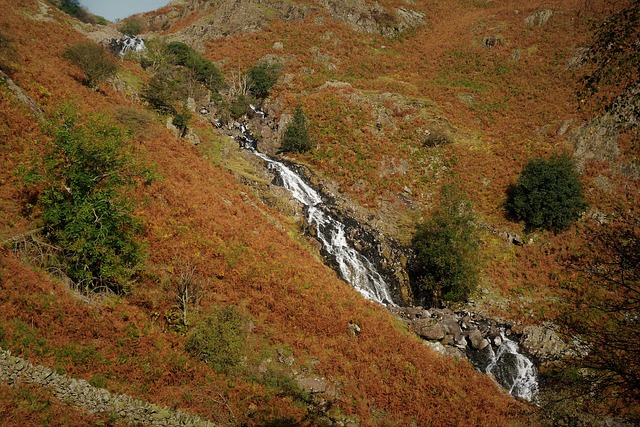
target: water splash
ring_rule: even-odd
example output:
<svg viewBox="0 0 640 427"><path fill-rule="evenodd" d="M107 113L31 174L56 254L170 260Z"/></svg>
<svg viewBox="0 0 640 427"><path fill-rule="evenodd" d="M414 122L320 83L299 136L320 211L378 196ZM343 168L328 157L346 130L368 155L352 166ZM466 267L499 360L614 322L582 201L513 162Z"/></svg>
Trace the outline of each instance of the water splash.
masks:
<svg viewBox="0 0 640 427"><path fill-rule="evenodd" d="M109 39L109 47L112 52L122 57L128 52L140 52L146 48L145 43L143 39L137 36L130 36L126 35L119 39L115 38Z"/></svg>
<svg viewBox="0 0 640 427"><path fill-rule="evenodd" d="M500 334L502 343L494 350L491 345L487 346L483 351L482 358L475 358L474 363L478 369L493 376L497 382L514 396L529 401L534 401L538 395L538 391L537 371L532 361L522 354L519 353L519 345L505 336L502 330Z"/></svg>
<svg viewBox="0 0 640 427"><path fill-rule="evenodd" d="M330 215L323 203L322 197L315 189L305 182L303 178L292 169L283 163L257 151L256 146L256 140L247 129L246 125L242 124L239 128L243 134L237 138L242 148L248 149L267 163L268 167L276 173L282 185L290 191L293 197L306 207L306 219L309 224L315 227L316 237L322 245L324 254L335 263L342 278L349 283L366 298L384 304L395 305L389 293L388 286L371 261L351 246L346 237L345 225Z"/></svg>

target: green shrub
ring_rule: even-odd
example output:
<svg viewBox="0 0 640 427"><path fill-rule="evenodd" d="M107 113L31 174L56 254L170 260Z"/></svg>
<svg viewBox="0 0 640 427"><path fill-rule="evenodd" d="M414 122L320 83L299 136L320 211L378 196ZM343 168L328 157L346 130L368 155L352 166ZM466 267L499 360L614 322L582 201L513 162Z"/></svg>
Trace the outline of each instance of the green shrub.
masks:
<svg viewBox="0 0 640 427"><path fill-rule="evenodd" d="M239 95L231 101L228 107L229 108L229 112L232 118L236 120L241 117L248 112L249 106L253 100L250 96L246 95Z"/></svg>
<svg viewBox="0 0 640 427"><path fill-rule="evenodd" d="M210 89L216 91L220 89L224 84L224 77L219 69L216 65L189 46L181 42L171 42L166 46L171 56L169 61L175 65L183 66L190 69L194 72L195 79Z"/></svg>
<svg viewBox="0 0 640 427"><path fill-rule="evenodd" d="M301 153L308 152L312 147L312 143L308 133L307 120L300 105L298 105L295 111L292 122L287 127L283 135L280 147L277 153L285 153L289 152L294 153Z"/></svg>
<svg viewBox="0 0 640 427"><path fill-rule="evenodd" d="M515 185L509 187L506 205L507 210L515 219L524 221L527 229L532 230L541 228L558 232L569 227L572 223L578 219L587 206L584 200L583 189L573 160L566 154L554 155L549 159L532 159L525 166Z"/></svg>
<svg viewBox="0 0 640 427"><path fill-rule="evenodd" d="M248 79L249 79L250 91L255 97L263 99L269 95L269 92L278 79L280 75L282 68L280 64L269 62L262 62L250 69L247 73Z"/></svg>
<svg viewBox="0 0 640 427"><path fill-rule="evenodd" d="M130 278L138 271L144 258L142 249L135 239L141 227L139 222L132 216L133 206L125 191L134 184L135 178L143 175L145 171L134 163L124 144L122 131L118 128L108 125L98 117L83 125L78 123L76 115L66 114L60 122L53 125L53 140L43 157L41 167L32 169L27 176L28 182L42 186L37 201L42 210L43 234L50 244L60 248L64 273L79 287L84 290L109 289L116 292L126 292Z"/></svg>
<svg viewBox="0 0 640 427"><path fill-rule="evenodd" d="M89 23L95 23L96 21L93 15L88 12L85 8L81 6L79 0L60 0L59 5L59 9L68 14L75 17L84 22Z"/></svg>
<svg viewBox="0 0 640 427"><path fill-rule="evenodd" d="M474 215L470 204L462 194L455 187L443 187L441 204L430 220L418 225L412 244L414 255L409 267L412 286L415 297L428 303L436 303L441 300L458 301L465 301L477 287L478 277L478 253L479 241Z"/></svg>
<svg viewBox="0 0 640 427"><path fill-rule="evenodd" d="M258 382L276 391L285 396L288 396L299 401L308 403L310 401L309 394L303 389L300 386L292 376L281 370L271 368L267 368L266 370L258 380Z"/></svg>
<svg viewBox="0 0 640 427"><path fill-rule="evenodd" d="M193 329L187 340L186 349L204 361L217 371L223 373L240 364L243 358L247 344L248 330L246 318L233 306L217 307Z"/></svg>
<svg viewBox="0 0 640 427"><path fill-rule="evenodd" d="M184 108L180 110L182 111L174 113L172 124L178 129L180 133L179 137L185 137L189 123L192 118L191 112Z"/></svg>
<svg viewBox="0 0 640 427"><path fill-rule="evenodd" d="M124 21L120 27L120 31L124 34L130 36L136 36L141 33L143 29L143 25L141 21L135 18L131 18Z"/></svg>
<svg viewBox="0 0 640 427"><path fill-rule="evenodd" d="M154 74L142 91L143 98L157 111L163 114L177 114L176 104L187 98L188 94L188 82L184 81L179 74L175 78L173 73L163 71Z"/></svg>
<svg viewBox="0 0 640 427"><path fill-rule="evenodd" d="M95 90L101 82L115 75L118 69L117 59L101 46L93 42L85 41L66 48L63 53L63 57L77 65L85 74L87 78L85 84Z"/></svg>

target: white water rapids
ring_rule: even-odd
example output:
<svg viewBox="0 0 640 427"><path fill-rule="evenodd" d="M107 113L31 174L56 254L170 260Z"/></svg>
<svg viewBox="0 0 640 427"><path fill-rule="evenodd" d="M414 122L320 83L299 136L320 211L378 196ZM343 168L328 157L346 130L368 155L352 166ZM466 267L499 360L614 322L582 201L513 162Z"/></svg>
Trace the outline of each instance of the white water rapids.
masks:
<svg viewBox="0 0 640 427"><path fill-rule="evenodd" d="M349 244L346 237L344 224L333 218L323 210L323 198L297 174L283 163L273 159L263 153L253 150L254 154L264 160L270 169L274 170L281 179L284 187L291 191L293 197L304 205L307 209L307 222L315 227L317 239L321 242L323 248L335 262L343 279L349 283L366 298L376 301L382 304L393 304L387 285L372 263L368 259Z"/></svg>
<svg viewBox="0 0 640 427"><path fill-rule="evenodd" d="M346 238L345 225L331 216L323 201L322 196L312 187L303 180L301 176L285 164L257 151L257 141L243 123L239 128L243 134L236 138L241 146L265 161L268 167L276 173L280 180L280 184L289 190L294 198L306 207L307 222L315 228L317 238L320 242L327 257L334 261L342 278L350 284L366 298L387 305L394 305L386 283L371 261L353 247ZM519 353L518 344L507 338L502 331L500 346L489 345L480 352L474 350L467 353L477 369L493 376L498 383L516 397L531 401L537 398L538 390L537 373L534 365L527 357Z"/></svg>
<svg viewBox="0 0 640 427"><path fill-rule="evenodd" d="M525 356L519 353L519 348L517 343L505 337L504 333L501 332L502 343L495 352L491 346L487 346L490 351L490 358L489 363L484 370L485 373L493 375L497 382L507 389L511 395L528 401L532 401L536 399L538 394L538 385L536 369L532 361Z"/></svg>

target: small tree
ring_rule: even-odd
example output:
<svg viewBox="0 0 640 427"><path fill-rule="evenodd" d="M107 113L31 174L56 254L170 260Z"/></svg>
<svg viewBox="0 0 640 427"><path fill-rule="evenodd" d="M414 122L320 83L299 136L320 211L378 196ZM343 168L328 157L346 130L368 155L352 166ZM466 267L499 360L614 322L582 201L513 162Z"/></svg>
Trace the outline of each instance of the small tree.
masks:
<svg viewBox="0 0 640 427"><path fill-rule="evenodd" d="M573 222L577 220L588 204L584 201L583 189L573 160L566 154L554 155L549 159L532 159L525 166L515 185L509 188L506 206L508 211L515 219L525 221L526 228L530 230L542 228L558 232L569 227Z"/></svg>
<svg viewBox="0 0 640 427"><path fill-rule="evenodd" d="M77 65L85 74L87 78L85 84L95 90L101 82L115 75L118 69L117 59L105 49L99 45L93 42L88 41L76 44L65 49L63 53L63 57Z"/></svg>
<svg viewBox="0 0 640 427"><path fill-rule="evenodd" d="M34 169L27 175L28 181L42 186L37 203L41 207L44 235L53 246L60 248L65 273L82 290L92 290L106 288L116 292L126 292L129 280L138 269L143 258L142 249L135 239L141 224L132 216L133 206L125 191L143 171L133 163L125 148L121 129L106 124L99 118L93 119L86 125L79 125L76 115L67 115L54 127L52 143L44 156L41 169Z"/></svg>
<svg viewBox="0 0 640 427"><path fill-rule="evenodd" d="M430 220L418 225L412 244L414 255L409 268L413 290L416 298L432 304L442 300L465 301L477 286L478 276L478 253L479 241L473 212L470 203L456 187L442 187L441 203Z"/></svg>
<svg viewBox="0 0 640 427"><path fill-rule="evenodd" d="M248 70L247 76L249 81L249 90L255 97L263 99L269 95L269 92L278 79L280 75L282 68L279 64L271 62L262 62Z"/></svg>
<svg viewBox="0 0 640 427"><path fill-rule="evenodd" d="M292 122L289 124L284 132L278 153L301 153L308 152L312 147L311 139L308 133L307 120L300 105L298 105L295 110Z"/></svg>
<svg viewBox="0 0 640 427"><path fill-rule="evenodd" d="M88 12L86 8L82 7L79 0L60 0L59 5L59 9L68 14L79 19L80 20L87 23L96 23L96 19L93 15Z"/></svg>
<svg viewBox="0 0 640 427"><path fill-rule="evenodd" d="M216 65L189 46L181 42L172 42L167 45L168 52L171 54L170 62L176 65L183 66L192 70L197 81L203 84L212 90L219 90L224 84L224 76Z"/></svg>

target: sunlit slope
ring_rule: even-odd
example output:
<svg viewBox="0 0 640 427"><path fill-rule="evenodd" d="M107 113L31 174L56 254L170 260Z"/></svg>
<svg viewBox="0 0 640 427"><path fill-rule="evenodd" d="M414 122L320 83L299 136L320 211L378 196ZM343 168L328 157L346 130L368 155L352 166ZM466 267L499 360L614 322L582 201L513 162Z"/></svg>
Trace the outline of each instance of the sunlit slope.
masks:
<svg viewBox="0 0 640 427"><path fill-rule="evenodd" d="M234 175L212 164L195 147L174 138L157 118L133 143L141 160L156 164L157 181L136 191L137 213L144 223L143 240L150 256L129 295L83 298L15 257L8 247L1 252L0 340L3 346L35 363L44 364L117 392L122 392L200 415L226 425L264 425L271 420L301 420L306 414L304 403L266 382L253 379L278 347L295 357L294 369L310 376L324 377L334 391L328 394L334 416L357 417L361 425L506 425L517 404L488 378L474 371L466 362L459 362L436 355L399 325L383 308L366 301L313 256L308 249L288 236L289 222L254 199L250 189L238 184ZM1 1L4 13L0 30L12 39L16 57L12 78L53 118L64 104L73 104L81 117L96 113L110 118L122 106L145 108L104 83L97 92L80 84L81 72L61 58L63 48L84 38L66 23L73 20L40 1ZM169 324L175 300L175 285L185 261L195 268L204 288L197 309L190 314L193 323L217 305L235 305L252 319L249 346L241 369L221 375L185 351L185 336ZM2 213L0 234L4 240L38 227L38 212L24 209L28 201L14 172L47 144L48 136L4 84L1 88L2 134ZM125 62L122 72L145 78L141 70ZM358 324L362 331L356 337L349 331L349 322ZM4 398L18 400L9 392Z"/></svg>

